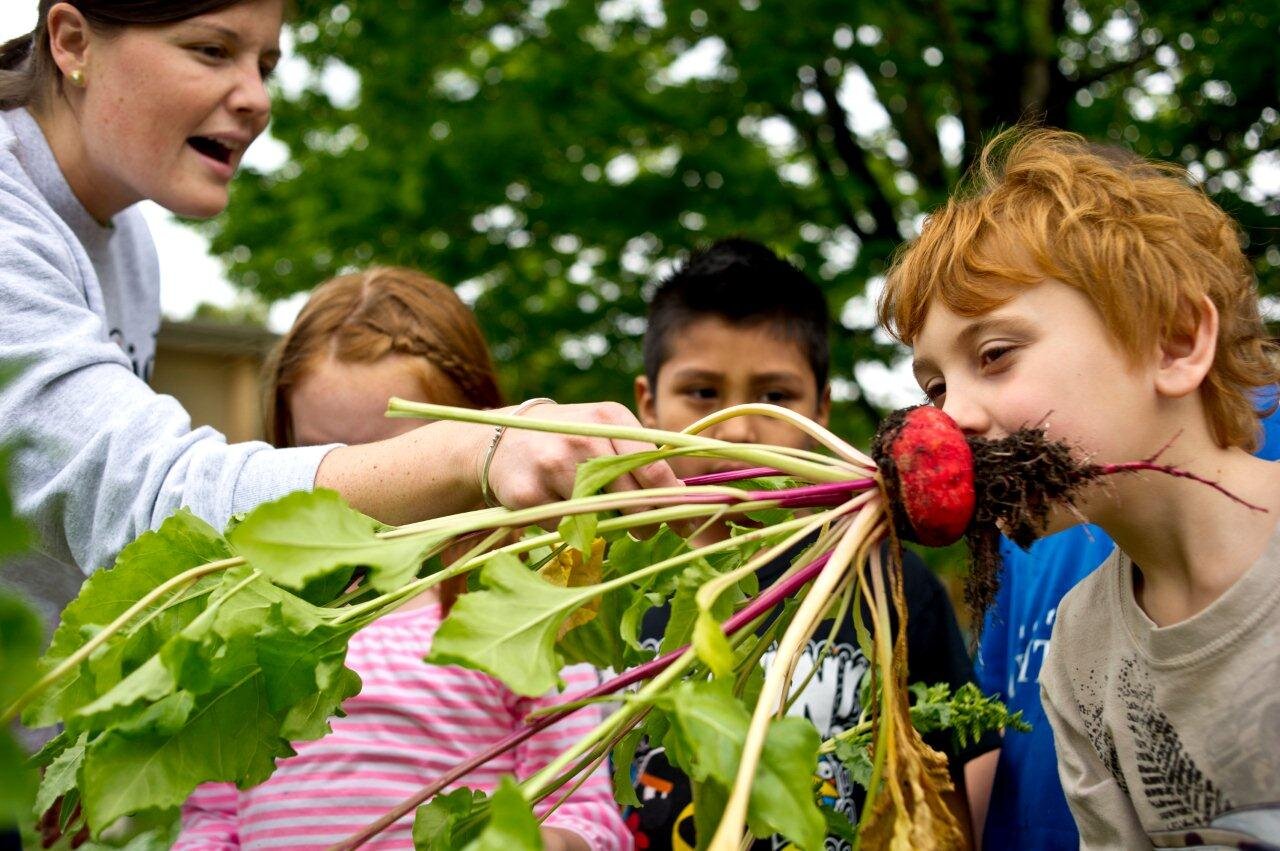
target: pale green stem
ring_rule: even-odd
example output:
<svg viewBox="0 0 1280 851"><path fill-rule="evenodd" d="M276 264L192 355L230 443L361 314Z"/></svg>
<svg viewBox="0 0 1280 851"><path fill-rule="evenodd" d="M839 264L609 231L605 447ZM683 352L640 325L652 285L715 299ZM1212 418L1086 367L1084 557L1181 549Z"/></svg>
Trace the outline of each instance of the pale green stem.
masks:
<svg viewBox="0 0 1280 851"><path fill-rule="evenodd" d="M809 453L823 462L810 461L780 451L775 447L764 449L747 448L743 445L682 433L628 426L543 420L528 416L521 416L413 402L397 398L391 398L386 416L459 421L527 430L651 443L657 446L689 447L714 450L719 454L762 466L769 466L819 482L833 482L847 480L852 469L847 462Z"/></svg>
<svg viewBox="0 0 1280 851"><path fill-rule="evenodd" d="M712 553L738 548L743 543L784 534L804 524L813 522L811 518L799 518L756 530L679 555L601 584L585 587L584 600L687 563ZM335 623L345 623L419 593L447 579L473 570L493 555L504 550L497 550L467 562L462 562L412 582L402 588L352 608L335 619ZM519 543L524 550L533 549L560 540L558 532ZM622 522L613 526L610 530L649 524L639 514L613 519ZM761 503L743 503L728 509L749 511L759 507ZM725 506L709 505L696 508L717 510L725 509ZM603 529L608 521L604 521L597 527Z"/></svg>
<svg viewBox="0 0 1280 851"><path fill-rule="evenodd" d="M782 698L781 688L785 685L786 673L785 660L789 660L816 629L815 618L823 612L830 603L830 594L840 583L877 519L876 512L860 512L833 552L830 561L816 578L790 626L779 643L775 664L767 675L749 725L737 774L718 828L709 845L710 851L734 851L742 840L751 789L771 719Z"/></svg>
<svg viewBox="0 0 1280 851"><path fill-rule="evenodd" d="M203 576L245 564L244 558L235 557L198 566L176 575L150 591L68 657L33 684L0 715L0 728L4 727L17 716L30 701L85 660L99 647L117 633L135 617L153 603L172 591Z"/></svg>
<svg viewBox="0 0 1280 851"><path fill-rule="evenodd" d="M524 527L567 516L644 507L661 500L679 501L696 494L708 494L733 500L730 505L747 501L744 490L723 486L699 486L665 488L598 494L524 509L514 510L502 508L481 510L407 525L379 533L379 538L390 539L445 532L454 537L497 527ZM726 503L705 503L717 507L724 507Z"/></svg>
<svg viewBox="0 0 1280 851"><path fill-rule="evenodd" d="M654 696L667 688L684 674L686 669L696 662L696 656L691 649L680 656L664 671L649 682L635 695L585 737L577 742L568 750L522 784L528 798L535 799L546 785L557 778L569 766L598 743L612 736L621 725L626 723L634 712L643 711Z"/></svg>
<svg viewBox="0 0 1280 851"><path fill-rule="evenodd" d="M726 408L715 412L701 419L684 429L682 433L697 434L714 425L739 416L764 416L787 422L830 450L846 462L860 466L873 473L878 467L872 459L826 428L792 410L780 406L761 403L749 403Z"/></svg>
<svg viewBox="0 0 1280 851"><path fill-rule="evenodd" d="M888 636L889 616L882 593L881 567L878 551L874 551L870 566L870 588L863 582L863 592L867 599L872 617L874 664L881 669L879 680L880 694L875 697L880 709L872 724L878 719L880 726L875 741L875 751L873 758L872 773L867 786L866 803L860 816L856 836L860 838L875 809L873 805L879 793L890 751L893 746L894 721L891 700L892 681L891 640Z"/></svg>
<svg viewBox="0 0 1280 851"><path fill-rule="evenodd" d="M787 692L790 696L783 707L779 708L778 717L783 717L803 694L819 669L834 643L840 627L848 611L855 588L853 576L847 576L844 581L843 589L836 592L837 596L833 601L832 606L838 601L839 605L829 633L817 652L811 669L796 688L790 684L799 655L793 658L788 679Z"/></svg>
<svg viewBox="0 0 1280 851"><path fill-rule="evenodd" d="M759 569L760 565L749 561L746 565L712 579L700 587L694 599L699 610L709 610L724 591L744 578ZM819 527L833 515L829 512L818 516L819 521L806 528L800 533L784 542L768 554L770 560L781 552ZM839 508L840 515L851 513L865 505L878 491L867 491Z"/></svg>

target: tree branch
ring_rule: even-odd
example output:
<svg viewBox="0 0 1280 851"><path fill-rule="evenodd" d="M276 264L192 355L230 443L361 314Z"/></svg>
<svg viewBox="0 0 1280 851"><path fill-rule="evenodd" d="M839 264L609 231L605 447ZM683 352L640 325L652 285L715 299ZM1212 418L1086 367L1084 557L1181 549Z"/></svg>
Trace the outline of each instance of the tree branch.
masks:
<svg viewBox="0 0 1280 851"><path fill-rule="evenodd" d="M952 71L959 102L959 115L964 131L964 148L965 154L962 158L962 172L976 155L982 142L983 128L979 106L979 98L971 69L964 56L958 26L949 0L934 0L934 9L946 47L946 59Z"/></svg>
<svg viewBox="0 0 1280 851"><path fill-rule="evenodd" d="M1084 88L1118 73L1134 68L1152 58L1160 45L1149 45L1143 47L1136 55L1130 58L1093 71L1088 74L1081 74L1076 79L1066 78L1078 88Z"/></svg>
<svg viewBox="0 0 1280 851"><path fill-rule="evenodd" d="M867 163L867 152L861 148L850 131L847 112L839 102L831 79L820 69L815 69L814 89L822 98L827 115L827 124L832 128L834 145L838 155L852 174L859 180L865 189L864 202L875 223L875 236L896 242L900 239L896 215L893 206Z"/></svg>

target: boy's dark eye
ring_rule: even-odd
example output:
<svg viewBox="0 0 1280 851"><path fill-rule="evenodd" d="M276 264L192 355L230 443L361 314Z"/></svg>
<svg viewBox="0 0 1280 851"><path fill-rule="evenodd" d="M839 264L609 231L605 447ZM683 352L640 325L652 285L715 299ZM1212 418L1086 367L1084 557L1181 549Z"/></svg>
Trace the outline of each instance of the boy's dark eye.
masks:
<svg viewBox="0 0 1280 851"><path fill-rule="evenodd" d="M710 387L694 387L685 392L693 398L702 401L707 401L714 400L718 395L715 389Z"/></svg>
<svg viewBox="0 0 1280 851"><path fill-rule="evenodd" d="M767 391L761 395L761 400L766 403L778 405L785 405L793 399L793 395L786 391L776 390L778 391Z"/></svg>
<svg viewBox="0 0 1280 851"><path fill-rule="evenodd" d="M932 382L925 386L924 392L928 402L936 407L942 407L945 401L946 389L945 381L940 380Z"/></svg>
<svg viewBox="0 0 1280 851"><path fill-rule="evenodd" d="M986 348L979 353L979 358L980 366L987 367L994 365L998 363L1014 350L1013 346L998 345Z"/></svg>

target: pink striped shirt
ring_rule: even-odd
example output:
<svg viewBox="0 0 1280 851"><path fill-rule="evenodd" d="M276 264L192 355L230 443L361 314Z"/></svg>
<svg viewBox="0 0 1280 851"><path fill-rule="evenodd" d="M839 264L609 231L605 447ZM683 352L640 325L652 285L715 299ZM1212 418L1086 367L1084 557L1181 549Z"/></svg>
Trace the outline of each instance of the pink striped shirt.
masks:
<svg viewBox="0 0 1280 851"><path fill-rule="evenodd" d="M181 834L174 848L180 851L246 849L293 851L322 848L341 840L380 817L444 771L516 730L527 713L595 686L598 675L587 665L565 669L566 695L550 694L536 700L517 696L491 676L458 667L431 666L422 662L442 618L439 604L389 614L351 637L346 664L363 679L362 691L343 705L347 717L332 719L332 733L317 741L296 743L297 755L279 762L276 772L264 783L241 793L232 784L205 784L195 791L183 808ZM613 799L608 774L603 766L545 821L545 825L571 830L599 851L630 851L633 843ZM589 706L545 730L465 778L461 784L491 792L505 773L523 779L539 770L600 721L600 711ZM371 849L412 849L412 813L363 847ZM539 807L545 812L559 796L555 793Z"/></svg>

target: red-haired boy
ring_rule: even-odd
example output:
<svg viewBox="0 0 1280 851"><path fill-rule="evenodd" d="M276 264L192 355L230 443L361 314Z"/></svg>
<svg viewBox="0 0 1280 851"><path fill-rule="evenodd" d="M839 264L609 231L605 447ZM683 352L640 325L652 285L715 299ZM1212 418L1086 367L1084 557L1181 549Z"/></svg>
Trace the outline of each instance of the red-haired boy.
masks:
<svg viewBox="0 0 1280 851"><path fill-rule="evenodd" d="M1252 511L1197 482L1156 474L1114 478L1081 494L1074 513L1063 508L1051 518L1050 532L1086 519L1103 527L1119 546L1105 564L1069 593L1060 606L1041 680L1042 699L1054 731L1061 778L1085 848L1179 847L1280 841L1280 470L1250 454L1260 432L1254 392L1276 382L1277 371L1259 314L1255 279L1232 220L1174 168L1116 158L1065 132L1017 130L988 144L970 190L937 211L891 270L881 305L882 319L913 349L915 374L926 395L970 434L996 438L1019 428L1041 426L1098 464L1146 458L1173 440L1160 460L1218 482L1262 511Z"/></svg>

